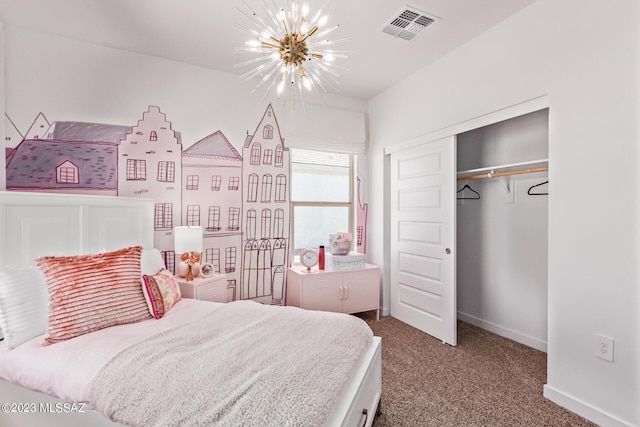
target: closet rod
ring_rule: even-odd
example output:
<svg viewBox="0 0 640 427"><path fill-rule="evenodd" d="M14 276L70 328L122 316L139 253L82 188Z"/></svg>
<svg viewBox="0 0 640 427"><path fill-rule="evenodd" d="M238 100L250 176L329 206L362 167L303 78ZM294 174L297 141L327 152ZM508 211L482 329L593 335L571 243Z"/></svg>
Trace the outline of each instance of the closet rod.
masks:
<svg viewBox="0 0 640 427"><path fill-rule="evenodd" d="M500 172L488 173L476 175L462 177L458 177L456 181L470 180L490 178L520 174L533 173L540 172L544 172L548 171L548 167L541 167L537 168L532 168Z"/></svg>

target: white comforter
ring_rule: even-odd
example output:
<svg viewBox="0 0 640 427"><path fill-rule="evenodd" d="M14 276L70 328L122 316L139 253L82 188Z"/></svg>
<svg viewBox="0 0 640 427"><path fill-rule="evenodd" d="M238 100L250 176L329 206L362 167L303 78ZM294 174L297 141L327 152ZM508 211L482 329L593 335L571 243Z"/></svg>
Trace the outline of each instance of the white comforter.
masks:
<svg viewBox="0 0 640 427"><path fill-rule="evenodd" d="M132 425L235 425L318 425L328 417L361 354L372 339L371 330L359 319L336 313L311 312L289 307L272 307L244 301L224 305L184 299L162 319L112 327L50 346L40 346L42 338L37 338L13 350L0 352L0 376L18 384L56 396L70 402L87 402L111 418ZM196 341L184 338L194 332Z"/></svg>
<svg viewBox="0 0 640 427"><path fill-rule="evenodd" d="M44 392L70 402L88 402L88 386L96 374L112 358L121 351L145 338L155 334L201 318L222 304L183 299L160 320L151 319L146 321L107 328L66 341L43 347L44 335L35 338L12 350L7 350L4 346L0 346L0 377L30 389Z"/></svg>

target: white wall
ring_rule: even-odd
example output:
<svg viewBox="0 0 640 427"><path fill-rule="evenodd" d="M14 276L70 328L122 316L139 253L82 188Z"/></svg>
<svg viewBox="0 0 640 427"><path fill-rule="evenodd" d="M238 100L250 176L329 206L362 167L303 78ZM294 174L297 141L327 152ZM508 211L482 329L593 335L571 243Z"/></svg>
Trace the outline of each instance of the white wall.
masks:
<svg viewBox="0 0 640 427"><path fill-rule="evenodd" d="M6 70L4 89L6 94L5 111L24 133L39 112L43 112L49 121L62 120L92 122L134 126L149 105L159 106L175 130L182 132L183 148L220 129L236 148L240 149L248 132L253 133L269 102L269 97L261 104L261 95L250 95L255 83L244 82L239 76L195 66L13 27L6 27L4 32L5 44L3 57ZM328 105L314 108L319 123L323 123L322 108L366 112L366 102L343 97L324 96ZM276 100L272 100L281 130L286 136L290 121L303 112L298 105L295 115ZM364 129L352 129L352 135L364 135ZM335 121L335 114L327 110L330 120Z"/></svg>
<svg viewBox="0 0 640 427"><path fill-rule="evenodd" d="M384 148L547 94L550 100L549 133L550 180L554 191L549 195L548 374L544 395L603 425L640 425L640 379L638 261L640 254L638 220L640 195L639 162L639 41L640 3L635 0L540 0L437 62L401 82L371 101L369 107L370 188L386 188ZM382 263L385 259L385 193L369 190L370 211L369 256L371 262ZM615 338L615 362L611 363L595 358L593 347L596 332ZM384 304L388 311L389 280L384 283Z"/></svg>

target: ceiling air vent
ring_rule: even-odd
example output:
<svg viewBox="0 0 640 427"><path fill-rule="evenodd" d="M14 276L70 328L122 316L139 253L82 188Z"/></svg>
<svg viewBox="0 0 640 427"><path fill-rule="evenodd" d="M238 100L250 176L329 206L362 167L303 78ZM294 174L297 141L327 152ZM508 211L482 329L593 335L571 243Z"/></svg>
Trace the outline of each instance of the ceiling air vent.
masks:
<svg viewBox="0 0 640 427"><path fill-rule="evenodd" d="M406 6L398 12L382 29L382 31L396 38L407 40L411 40L417 36L420 32L438 20L439 18L408 6Z"/></svg>

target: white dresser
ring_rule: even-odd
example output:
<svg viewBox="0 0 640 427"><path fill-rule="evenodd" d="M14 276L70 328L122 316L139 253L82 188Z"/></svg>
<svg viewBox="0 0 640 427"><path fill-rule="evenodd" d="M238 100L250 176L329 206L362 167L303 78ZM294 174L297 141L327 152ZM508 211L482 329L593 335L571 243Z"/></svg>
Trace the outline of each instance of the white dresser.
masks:
<svg viewBox="0 0 640 427"><path fill-rule="evenodd" d="M330 270L320 270L314 269L311 273L307 273L306 268L300 266L288 268L286 305L300 307L305 309L349 313L353 313L376 310L377 319L379 319L380 283L380 270L377 266L366 264L364 268L334 271Z"/></svg>

